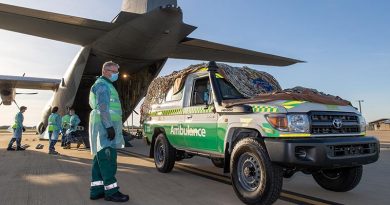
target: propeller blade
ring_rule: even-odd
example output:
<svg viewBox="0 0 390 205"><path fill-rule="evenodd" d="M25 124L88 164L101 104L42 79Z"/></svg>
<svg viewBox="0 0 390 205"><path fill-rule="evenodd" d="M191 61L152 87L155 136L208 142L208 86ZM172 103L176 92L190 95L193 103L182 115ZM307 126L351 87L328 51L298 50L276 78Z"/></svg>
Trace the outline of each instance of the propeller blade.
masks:
<svg viewBox="0 0 390 205"><path fill-rule="evenodd" d="M39 93L35 92L33 93L15 93L18 95L34 95Z"/></svg>
<svg viewBox="0 0 390 205"><path fill-rule="evenodd" d="M14 99L13 103L14 102L18 108L19 110L20 108L16 101Z"/></svg>

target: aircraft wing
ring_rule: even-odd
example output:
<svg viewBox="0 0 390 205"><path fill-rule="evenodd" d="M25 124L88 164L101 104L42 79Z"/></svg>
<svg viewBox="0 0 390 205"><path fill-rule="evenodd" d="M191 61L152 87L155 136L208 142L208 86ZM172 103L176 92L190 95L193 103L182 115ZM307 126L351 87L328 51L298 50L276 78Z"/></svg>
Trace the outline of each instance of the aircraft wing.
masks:
<svg viewBox="0 0 390 205"><path fill-rule="evenodd" d="M10 76L0 75L0 87L13 88L27 89L46 90L56 90L62 81L59 79L37 78L29 77L14 76Z"/></svg>
<svg viewBox="0 0 390 205"><path fill-rule="evenodd" d="M83 46L89 44L102 35L116 27L114 23L110 23L82 18L43 11L9 5L0 3L0 29L3 29L12 31L36 36Z"/></svg>
<svg viewBox="0 0 390 205"><path fill-rule="evenodd" d="M235 63L252 64L264 65L277 66L287 66L304 61L268 54L254 51L230 46L207 41L199 39L191 38L186 38L177 46L175 51L168 56L171 58L186 59L199 60L218 61Z"/></svg>

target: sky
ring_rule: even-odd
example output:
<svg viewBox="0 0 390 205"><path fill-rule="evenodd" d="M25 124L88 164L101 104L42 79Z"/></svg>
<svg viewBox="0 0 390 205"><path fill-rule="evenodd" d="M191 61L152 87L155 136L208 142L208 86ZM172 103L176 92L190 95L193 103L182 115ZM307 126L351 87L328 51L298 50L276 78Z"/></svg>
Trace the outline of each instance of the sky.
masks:
<svg viewBox="0 0 390 205"><path fill-rule="evenodd" d="M369 122L381 118L390 118L390 85L389 81L390 69L390 1L382 0L371 1L365 0L293 0L274 0L270 1L256 0L177 0L184 13L184 22L199 27L189 37L193 37L253 50L299 59L306 62L286 67L278 67L247 65L252 68L270 73L277 79L283 88L303 86L339 96L352 102L353 106L358 107L357 100L364 100L362 107L363 114ZM81 47L79 46L3 30L0 30L0 75L23 75L34 77L61 78L74 57ZM0 0L3 3L110 22L120 10L122 0L66 0L42 0L38 1L24 0ZM29 108L25 114L25 125L34 126L39 122L42 110L52 95L52 91L39 91L38 95L21 95L16 98L19 105L25 105ZM202 61L178 60L169 59L160 74L164 75ZM11 125L18 108L14 106L0 106L0 125ZM134 116L134 124L138 125L139 118ZM17 90L22 92L30 90ZM231 65L242 66L238 64Z"/></svg>

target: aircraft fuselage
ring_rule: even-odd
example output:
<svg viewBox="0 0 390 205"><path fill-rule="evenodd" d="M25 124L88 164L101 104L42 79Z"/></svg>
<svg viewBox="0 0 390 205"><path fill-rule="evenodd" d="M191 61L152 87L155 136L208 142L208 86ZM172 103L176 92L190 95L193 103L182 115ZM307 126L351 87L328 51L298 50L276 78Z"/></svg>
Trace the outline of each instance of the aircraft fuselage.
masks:
<svg viewBox="0 0 390 205"><path fill-rule="evenodd" d="M83 47L70 66L67 71L64 78L64 86L60 86L47 106L43 113L41 122L38 126L41 133L46 126L51 107L58 106L60 114L65 114L66 107L73 106L81 119L81 126L87 127L89 118L90 109L88 99L90 89L97 76L101 75L101 66L105 61L112 60L119 64L121 74L126 74L126 78L122 76L115 84L122 100L123 118L124 122L135 107L146 93L149 84L158 74L168 57L167 54L171 52L179 42L196 28L187 25L182 22L182 13L180 8L170 7L168 8L161 8L141 15L133 16L119 15L116 28L102 36L92 43Z"/></svg>

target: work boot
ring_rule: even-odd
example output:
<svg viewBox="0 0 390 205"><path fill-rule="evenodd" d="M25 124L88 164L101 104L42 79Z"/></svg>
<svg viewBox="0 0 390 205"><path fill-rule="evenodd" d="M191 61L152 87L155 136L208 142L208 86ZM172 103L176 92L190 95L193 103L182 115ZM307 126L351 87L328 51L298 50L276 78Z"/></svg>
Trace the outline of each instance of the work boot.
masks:
<svg viewBox="0 0 390 205"><path fill-rule="evenodd" d="M93 200L97 200L103 198L105 198L105 194L103 193L100 194L96 196L90 196L90 199Z"/></svg>
<svg viewBox="0 0 390 205"><path fill-rule="evenodd" d="M107 201L118 202L127 202L129 200L129 196L127 195L125 195L118 191L119 192L117 192L110 196L105 196L105 200Z"/></svg>
<svg viewBox="0 0 390 205"><path fill-rule="evenodd" d="M14 151L16 150L12 148L13 145L16 140L15 138L11 138L11 139L8 145L7 150L8 151Z"/></svg>
<svg viewBox="0 0 390 205"><path fill-rule="evenodd" d="M16 146L17 144L16 150L18 151L19 150L24 151L25 149L21 147L21 140L23 139L20 138L18 139L16 139Z"/></svg>
<svg viewBox="0 0 390 205"><path fill-rule="evenodd" d="M57 151L53 150L49 150L49 154L54 155L59 155L59 153Z"/></svg>
<svg viewBox="0 0 390 205"><path fill-rule="evenodd" d="M67 143L63 149L71 149L71 144L69 143L68 145Z"/></svg>

